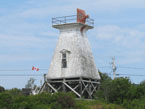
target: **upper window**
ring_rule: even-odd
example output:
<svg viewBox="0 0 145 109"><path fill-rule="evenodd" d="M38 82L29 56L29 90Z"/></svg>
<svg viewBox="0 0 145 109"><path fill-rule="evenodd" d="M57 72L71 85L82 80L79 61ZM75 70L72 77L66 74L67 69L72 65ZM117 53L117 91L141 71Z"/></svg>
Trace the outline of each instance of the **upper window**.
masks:
<svg viewBox="0 0 145 109"><path fill-rule="evenodd" d="M62 68L67 68L67 64L66 53L63 53L62 56Z"/></svg>
<svg viewBox="0 0 145 109"><path fill-rule="evenodd" d="M71 52L65 49L63 49L60 51L61 55L61 68L67 68L68 66L68 59L69 55Z"/></svg>

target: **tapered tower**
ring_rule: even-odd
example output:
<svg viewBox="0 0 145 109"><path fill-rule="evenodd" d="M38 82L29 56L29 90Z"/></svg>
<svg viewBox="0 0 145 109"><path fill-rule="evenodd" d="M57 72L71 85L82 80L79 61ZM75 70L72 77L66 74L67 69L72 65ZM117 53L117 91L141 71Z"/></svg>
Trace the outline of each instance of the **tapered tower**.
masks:
<svg viewBox="0 0 145 109"><path fill-rule="evenodd" d="M100 81L99 83L100 77L100 76L96 67L94 59L91 48L89 44L88 39L86 33L89 29L93 29L94 21L93 19L87 18L90 16L87 16L83 10L77 9L77 15L60 17L52 18L52 27L53 27L59 30L60 34L59 39L57 43L49 69L48 73L46 76L46 80L44 86L48 85L46 86L48 87L44 89L50 92L55 92L62 91L67 92L71 91L75 93L80 99L83 95L83 97L88 98L93 98L93 94L97 89L99 87Z"/></svg>

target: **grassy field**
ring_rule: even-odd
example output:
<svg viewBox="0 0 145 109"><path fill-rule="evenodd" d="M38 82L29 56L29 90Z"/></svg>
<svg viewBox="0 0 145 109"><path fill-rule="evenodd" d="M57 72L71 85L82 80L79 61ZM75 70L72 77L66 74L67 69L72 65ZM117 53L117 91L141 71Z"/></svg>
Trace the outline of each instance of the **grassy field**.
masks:
<svg viewBox="0 0 145 109"><path fill-rule="evenodd" d="M78 100L76 101L78 105L80 104L80 105L84 105L82 106L84 109L126 109L121 106L117 105L116 104L106 103L105 101L101 101L101 100ZM84 107L83 106L84 106Z"/></svg>

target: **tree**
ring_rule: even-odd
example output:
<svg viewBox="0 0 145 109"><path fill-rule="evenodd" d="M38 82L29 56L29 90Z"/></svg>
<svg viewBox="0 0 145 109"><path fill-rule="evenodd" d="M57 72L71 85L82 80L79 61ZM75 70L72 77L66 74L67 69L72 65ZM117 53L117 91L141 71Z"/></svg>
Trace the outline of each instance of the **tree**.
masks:
<svg viewBox="0 0 145 109"><path fill-rule="evenodd" d="M145 80L144 80L140 82L140 84L144 84L145 86Z"/></svg>
<svg viewBox="0 0 145 109"><path fill-rule="evenodd" d="M4 87L0 86L0 92L1 92L5 91Z"/></svg>
<svg viewBox="0 0 145 109"><path fill-rule="evenodd" d="M109 102L107 101L114 103L112 102L119 103L123 103L123 100L126 99L131 99L135 97L136 96L132 95L136 93L136 89L134 85L132 85L129 79L130 78L124 77L126 78L121 77L119 78L115 78L113 81L107 74L101 73L100 74L102 79L101 80L100 90L98 91L97 92L97 97L102 98L106 101Z"/></svg>
<svg viewBox="0 0 145 109"><path fill-rule="evenodd" d="M127 100L129 101L130 100L137 99L138 98L137 93L138 95L137 88L136 84L131 84L131 85L128 91L127 96Z"/></svg>
<svg viewBox="0 0 145 109"><path fill-rule="evenodd" d="M145 80L143 80L139 85L137 88L137 89L138 94L137 92L137 98L139 98L143 96L145 96Z"/></svg>
<svg viewBox="0 0 145 109"><path fill-rule="evenodd" d="M112 80L110 89L111 89L109 93L108 99L110 102L123 103L123 99L127 99L128 97L128 93L132 84L131 83L129 79L130 78L124 77L126 78L121 77L119 78L115 78L117 79Z"/></svg>
<svg viewBox="0 0 145 109"><path fill-rule="evenodd" d="M109 77L107 73L103 73L99 71L99 73L101 77L101 83L107 80L112 80L111 77Z"/></svg>
<svg viewBox="0 0 145 109"><path fill-rule="evenodd" d="M34 85L35 79L34 78L30 78L25 86L25 88L32 88Z"/></svg>
<svg viewBox="0 0 145 109"><path fill-rule="evenodd" d="M111 82L112 81L111 77L109 77L107 73L101 73L99 70L99 73L101 77L101 82L99 91L96 92L96 95L97 97L105 99L105 101L108 101L108 97L110 92Z"/></svg>

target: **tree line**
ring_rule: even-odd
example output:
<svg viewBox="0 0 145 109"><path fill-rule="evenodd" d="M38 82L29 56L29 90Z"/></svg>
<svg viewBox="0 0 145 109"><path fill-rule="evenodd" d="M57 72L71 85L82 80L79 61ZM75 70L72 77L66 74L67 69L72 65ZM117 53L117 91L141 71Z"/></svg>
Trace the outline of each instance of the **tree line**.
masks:
<svg viewBox="0 0 145 109"><path fill-rule="evenodd" d="M98 106L97 109L124 109L145 109L145 81L142 81L139 85L132 83L128 77L120 77L116 78L113 80L105 73L103 73L99 72L101 77L101 83L99 88L100 89L95 92L94 96L95 100L93 101L88 101L82 100L84 101L79 100L75 100L75 95L68 93L59 93L53 94L44 92L37 95L28 95L30 96L23 95L22 90L20 89L15 88L10 90L5 90L4 87L0 86L0 109L32 109L32 108L36 109L39 107L46 109L46 108L55 109L91 109L90 107L86 107L90 105L97 106ZM29 80L26 85L26 87L30 87L34 81L32 82ZM101 103L99 102L104 103L104 104L100 106L100 104L98 105L97 103ZM122 106L120 107L116 107L117 105Z"/></svg>

